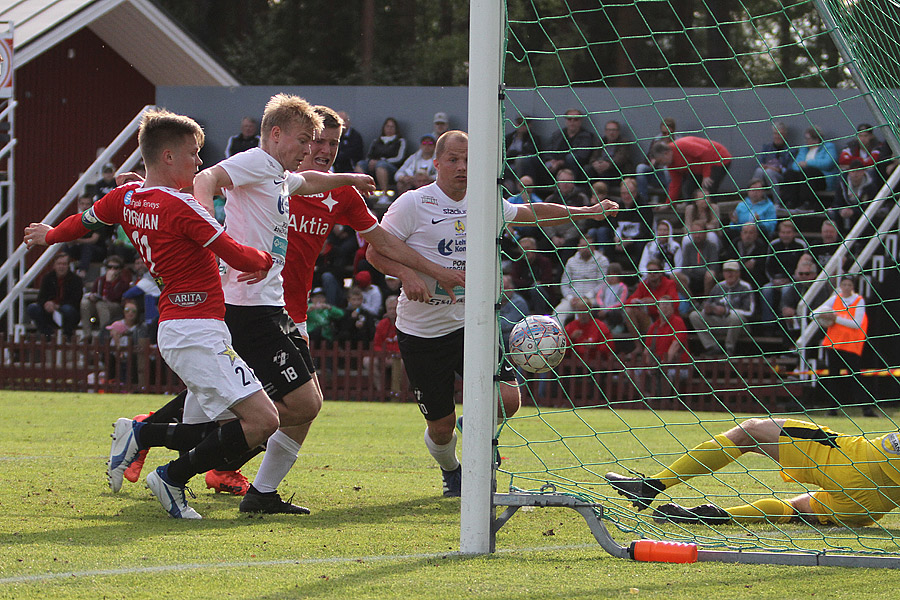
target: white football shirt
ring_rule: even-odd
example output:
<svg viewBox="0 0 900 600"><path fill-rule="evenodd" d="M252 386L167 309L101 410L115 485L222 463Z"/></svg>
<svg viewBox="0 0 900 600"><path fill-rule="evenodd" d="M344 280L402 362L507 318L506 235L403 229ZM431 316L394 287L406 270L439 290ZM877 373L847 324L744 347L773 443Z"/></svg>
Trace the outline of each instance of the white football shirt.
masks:
<svg viewBox="0 0 900 600"><path fill-rule="evenodd" d="M467 196L458 202L447 196L435 182L424 187L406 192L394 201L383 218L381 226L404 241L415 251L432 262L451 269L466 270L466 224ZM426 338L440 337L458 329L464 325L464 288L454 289L458 302L451 305L448 293L431 277L421 274L422 279L433 296L428 303L410 301L402 290L398 303L397 328L405 333ZM517 207L503 200L503 216L508 221L512 220L518 211Z"/></svg>
<svg viewBox="0 0 900 600"><path fill-rule="evenodd" d="M284 306L284 296L281 272L285 262L289 216L289 198L305 181L302 175L285 171L276 159L260 148L255 148L234 155L218 164L227 172L234 186L227 190L225 210L227 231L237 242L271 253L274 264L263 281L252 285L237 281L240 272L222 264L222 280L226 304L245 306L255 305Z"/></svg>

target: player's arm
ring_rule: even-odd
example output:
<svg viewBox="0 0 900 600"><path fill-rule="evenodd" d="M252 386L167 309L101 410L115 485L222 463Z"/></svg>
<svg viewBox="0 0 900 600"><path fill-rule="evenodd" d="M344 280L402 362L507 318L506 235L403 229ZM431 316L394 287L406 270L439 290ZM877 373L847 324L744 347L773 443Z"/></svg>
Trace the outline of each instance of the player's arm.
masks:
<svg viewBox="0 0 900 600"><path fill-rule="evenodd" d="M430 276L437 280L438 284L448 292L452 301L456 301L452 290L456 286L465 287L465 271L445 268L427 259L412 249L404 242L380 226L376 227L361 236L383 257Z"/></svg>
<svg viewBox="0 0 900 600"><path fill-rule="evenodd" d="M515 225L527 225L550 226L568 223L573 220L589 219L604 220L608 217L617 214L619 206L615 201L605 199L598 203L590 206L572 207L560 204L548 203L539 203L516 205L517 211L511 223Z"/></svg>
<svg viewBox="0 0 900 600"><path fill-rule="evenodd" d="M273 260L270 254L237 242L224 231L211 243L207 247L234 269L248 273L256 274L261 271L265 274L273 266Z"/></svg>
<svg viewBox="0 0 900 600"><path fill-rule="evenodd" d="M347 185L354 187L364 194L370 193L376 190L374 179L367 174L351 173L332 173L312 171L305 171L302 175L305 183L291 193L303 195L312 195L322 193ZM196 194L196 180L195 182L195 196Z"/></svg>
<svg viewBox="0 0 900 600"><path fill-rule="evenodd" d="M381 254L371 243L367 248L366 257L367 261L384 274L400 279L404 292L409 300L425 302L430 299L431 295L424 282L415 270ZM447 291L452 294L452 290Z"/></svg>
<svg viewBox="0 0 900 600"><path fill-rule="evenodd" d="M93 207L82 213L77 213L68 217L55 227L42 223L32 223L25 228L24 241L27 247L51 245L57 243L74 241L90 232L109 225L100 221L95 217Z"/></svg>
<svg viewBox="0 0 900 600"><path fill-rule="evenodd" d="M195 176L193 184L193 196L210 214L214 214L215 210L213 197L223 188L230 188L234 186L231 178L225 169L220 166L216 165L200 172Z"/></svg>

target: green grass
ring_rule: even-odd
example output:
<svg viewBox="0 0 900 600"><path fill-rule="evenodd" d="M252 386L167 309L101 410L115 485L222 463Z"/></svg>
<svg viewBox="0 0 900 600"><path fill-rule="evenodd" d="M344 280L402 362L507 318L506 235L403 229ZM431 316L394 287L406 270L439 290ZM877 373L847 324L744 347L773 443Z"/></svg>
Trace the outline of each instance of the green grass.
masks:
<svg viewBox="0 0 900 600"><path fill-rule="evenodd" d="M205 519L187 523L168 518L143 485L126 483L119 495L108 492L104 474L111 422L119 416L136 414L161 405L165 398L146 396L0 393L0 598L469 598L492 599L521 598L703 598L881 598L895 595L900 573L884 570L730 565L707 563L688 565L644 564L610 557L597 546L582 518L566 508L521 511L498 533L497 554L473 558L454 555L459 545L459 500L440 497L440 474L422 443L423 421L414 404L383 404L327 402L282 490L314 511L306 517L238 515L236 498L208 493L199 477L194 480L194 506ZM622 429L622 420L603 410L549 415L526 409L513 429L536 439L551 439L545 418L563 435L591 429ZM537 460L512 429L503 435L505 464L510 469L531 469ZM602 468L609 457L600 454L598 441L587 436L571 446L580 459ZM564 465L572 451L548 443L541 452ZM641 456L646 450L622 433L622 456ZM626 422L651 424L649 413L622 413ZM653 448L667 445L663 431L647 428ZM153 450L147 467L167 461L170 451ZM258 457L244 471L252 477ZM623 544L634 537L616 533ZM685 412L662 417L686 419ZM703 437L702 429L685 437Z"/></svg>

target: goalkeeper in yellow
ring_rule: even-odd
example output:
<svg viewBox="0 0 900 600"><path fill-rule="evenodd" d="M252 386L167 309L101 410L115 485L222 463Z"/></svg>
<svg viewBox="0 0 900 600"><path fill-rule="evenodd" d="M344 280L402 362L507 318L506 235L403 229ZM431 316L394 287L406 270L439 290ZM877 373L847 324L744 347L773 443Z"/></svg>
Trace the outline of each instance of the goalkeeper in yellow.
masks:
<svg viewBox="0 0 900 600"><path fill-rule="evenodd" d="M900 504L900 434L896 432L872 439L835 432L826 427L795 419L753 418L697 446L652 477L628 477L612 472L606 474L606 479L619 494L625 496L640 510L648 508L655 498L677 484L697 476L712 473L726 466L747 451L768 456L780 464L782 479L821 488L786 500L773 497L729 508L708 504L687 508L671 502L658 506L652 517L659 522L720 524L769 522L784 523L796 520L857 527L871 525Z"/></svg>

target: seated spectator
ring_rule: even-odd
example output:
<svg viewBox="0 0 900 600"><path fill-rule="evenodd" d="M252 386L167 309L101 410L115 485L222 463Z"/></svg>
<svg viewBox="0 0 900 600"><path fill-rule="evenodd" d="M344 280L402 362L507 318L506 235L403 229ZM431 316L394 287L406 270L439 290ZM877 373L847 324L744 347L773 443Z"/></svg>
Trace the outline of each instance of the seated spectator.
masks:
<svg viewBox="0 0 900 600"><path fill-rule="evenodd" d="M107 253L107 243L112 234L113 228L106 226L101 229L92 230L82 237L66 245L66 251L71 258L76 261L76 274L83 279L87 274L91 263L103 261ZM77 199L77 210L80 214L92 207L93 201L89 196L83 196Z"/></svg>
<svg viewBox="0 0 900 600"><path fill-rule="evenodd" d="M626 271L636 272L645 246L651 237L650 228L653 222L653 213L652 208L646 205L643 198L637 195L637 186L635 178L625 177L620 188L620 206L617 215L608 218L606 222L613 230L614 240L607 240L602 237L606 229L602 227L596 228L598 242L604 247L611 241L615 244L614 252L615 260L621 264Z"/></svg>
<svg viewBox="0 0 900 600"><path fill-rule="evenodd" d="M609 264L606 275L594 297L593 305L595 316L613 327L620 325L624 322L624 305L628 296L628 287L622 280L622 268L620 264L614 262Z"/></svg>
<svg viewBox="0 0 900 600"><path fill-rule="evenodd" d="M433 118L433 125L432 134L436 140L444 133L449 130L450 126L447 112L436 112Z"/></svg>
<svg viewBox="0 0 900 600"><path fill-rule="evenodd" d="M634 175L634 143L626 140L622 137L620 122L611 119L605 123L604 135L600 139L600 145L592 154L587 172L589 178L609 182L621 180L624 175Z"/></svg>
<svg viewBox="0 0 900 600"><path fill-rule="evenodd" d="M819 270L824 268L842 245L843 241L842 237L836 226L831 221L825 220L820 227L820 233L821 239L818 243L812 244L808 247L808 251ZM852 259L852 252L845 256L845 260L837 272L845 272Z"/></svg>
<svg viewBox="0 0 900 600"><path fill-rule="evenodd" d="M671 117L664 117L659 125L659 133L652 139L648 145L646 154L650 155L650 151L655 143L660 142L668 144L684 136L677 134L677 125L675 119Z"/></svg>
<svg viewBox="0 0 900 600"><path fill-rule="evenodd" d="M132 285L123 295L123 300L134 300L140 307L143 303L143 311L144 323L148 327L149 337L155 339L155 332L158 325L159 314L158 306L160 290L154 278L149 272L142 260L138 258L132 268L136 281L132 281Z"/></svg>
<svg viewBox="0 0 900 600"><path fill-rule="evenodd" d="M687 366L692 362L688 353L688 329L677 310L678 300L668 297L660 298L658 318L651 324L643 341L640 364L661 367L655 372L658 383L657 389L650 393L654 396L668 396L673 390L673 384L690 376Z"/></svg>
<svg viewBox="0 0 900 600"><path fill-rule="evenodd" d="M336 339L340 342L349 342L367 347L374 337L376 326L376 316L363 305L363 294L360 289L354 287L347 292L347 307L342 316L336 324ZM367 270L357 274L357 278L364 273L368 274Z"/></svg>
<svg viewBox="0 0 900 600"><path fill-rule="evenodd" d="M800 148L794 160L786 172L778 189L778 193L783 205L789 209L821 209L821 203L818 199L817 192L834 189L837 182L839 172L838 159L834 143L824 140L820 132L816 127L810 127L804 131L805 145Z"/></svg>
<svg viewBox="0 0 900 600"><path fill-rule="evenodd" d="M520 257L512 262L510 273L512 277L513 286L525 297L529 307L529 314L548 314L551 310L552 285L559 280L555 276L553 263L544 253L537 250L537 243L534 238L524 237L518 242L522 253Z"/></svg>
<svg viewBox="0 0 900 600"><path fill-rule="evenodd" d="M746 196L736 207L731 216L731 222L729 230L732 237L738 235L744 224L755 223L766 238L770 238L774 233L778 222L775 205L768 196L765 182L761 179L754 179L749 182Z"/></svg>
<svg viewBox="0 0 900 600"><path fill-rule="evenodd" d="M876 137L873 126L865 122L857 126L857 134L840 153L838 163L842 169L853 169L852 162L859 161L864 169L871 170L872 179L878 181L879 187L887 178L887 169L892 153L889 145Z"/></svg>
<svg viewBox="0 0 900 600"><path fill-rule="evenodd" d="M592 247L593 238L585 237L578 240L578 250L565 264L560 284L560 291L562 299L555 309L555 316L562 325L570 318L574 306L573 301L578 297L588 306L592 305L595 297L601 286L609 265L609 260L599 251Z"/></svg>
<svg viewBox="0 0 900 600"><path fill-rule="evenodd" d="M718 280L720 249L718 243L709 237L708 225L700 221L693 221L689 227L689 233L682 242L681 251L682 261L681 272L688 279L687 286L692 296L706 296Z"/></svg>
<svg viewBox="0 0 900 600"><path fill-rule="evenodd" d="M608 325L597 318L581 298L576 297L572 302L572 306L575 316L565 327L566 334L573 349L583 362L589 365L598 359L608 359L615 350L615 344Z"/></svg>
<svg viewBox="0 0 900 600"><path fill-rule="evenodd" d="M372 274L368 271L360 271L353 277L358 290L362 296L362 307L369 312L376 318L380 317L383 301L383 296L379 287L373 284Z"/></svg>
<svg viewBox="0 0 900 600"><path fill-rule="evenodd" d="M701 310L691 313L689 320L696 331L707 355L717 357L734 355L740 334L743 330L743 325L749 323L755 311L755 301L754 294L749 284L740 279L740 264L736 261L728 261L723 266L723 280L713 287L708 298L703 302ZM724 337L724 351L716 338Z"/></svg>
<svg viewBox="0 0 900 600"><path fill-rule="evenodd" d="M807 243L797 237L797 231L793 222L788 219L779 223L778 230L778 239L771 244L771 252L767 258L765 268L767 283L760 289L763 300L761 305L763 321L772 321L775 317L775 309L780 303L780 296L783 289L790 284L790 276L794 271L800 258L807 253Z"/></svg>
<svg viewBox="0 0 900 600"><path fill-rule="evenodd" d="M115 357L110 367L109 377L117 379L121 382L138 382L138 374L143 365L138 356L140 350L146 346L148 338L148 330L140 316L140 310L137 303L133 300L124 300L123 305L123 318L115 321L106 326L110 338L110 345L115 351Z"/></svg>
<svg viewBox="0 0 900 600"><path fill-rule="evenodd" d="M720 216L719 205L710 201L709 196L702 188L698 188L694 193L692 197L693 201L686 205L684 218L686 230L691 231L691 225L696 221L702 222L705 226L707 233L707 239L716 243L721 247L724 240L720 240L718 232L723 228Z"/></svg>
<svg viewBox="0 0 900 600"><path fill-rule="evenodd" d="M518 116L514 122L515 129L511 133L507 134L505 139L506 157L506 168L504 172L504 183L508 189L513 189L515 179L521 180L525 176L529 177L534 185L534 174L529 171L529 160L533 164L542 147L542 141L539 135L533 132L530 127L530 123L527 117Z"/></svg>
<svg viewBox="0 0 900 600"><path fill-rule="evenodd" d="M335 339L337 322L344 314L343 310L327 303L323 288L316 288L311 291L307 315L307 325L309 338L311 342L331 341Z"/></svg>
<svg viewBox="0 0 900 600"><path fill-rule="evenodd" d="M627 299L625 305L626 317L625 321L627 329L638 338L644 335L653 321L657 319L659 313L657 303L661 298L666 297L674 298L678 297L678 291L673 279L665 275L663 264L657 259L652 259L648 262L646 276L640 281L635 290Z"/></svg>
<svg viewBox="0 0 900 600"><path fill-rule="evenodd" d="M730 167L732 160L731 154L725 146L718 142L705 138L686 136L667 144L660 141L652 147L650 158L655 160L656 164L667 168L670 179L668 190L668 201L673 202L686 197L691 199L694 189L701 187L711 194L717 193Z"/></svg>
<svg viewBox="0 0 900 600"><path fill-rule="evenodd" d="M106 326L123 316L121 300L123 295L130 287L130 278L124 274L124 262L119 256L109 256L104 263L105 271L94 283L88 294L82 296L80 306L82 327L87 341L92 335L92 330L95 322L103 340L107 337Z"/></svg>
<svg viewBox="0 0 900 600"><path fill-rule="evenodd" d="M530 314L528 305L524 297L515 289L512 276L504 273L502 281L502 289L500 298L499 319L501 338L504 344L504 348L508 350L509 344L509 337L515 325L525 317Z"/></svg>
<svg viewBox="0 0 900 600"><path fill-rule="evenodd" d="M536 193L533 177L525 175L516 181L515 185L518 190L517 194L507 199L511 204L519 204L543 202L542 198Z"/></svg>
<svg viewBox="0 0 900 600"><path fill-rule="evenodd" d="M804 256L798 263L794 272L791 285L783 291L779 308L779 320L780 327L774 328L776 333L785 333L795 338L802 328L802 321L797 317L799 308L807 292L815 281L819 270L811 256ZM812 313L812 308L819 305L827 294L823 288L823 293L818 294L822 297L809 302L807 306L806 314Z"/></svg>
<svg viewBox="0 0 900 600"><path fill-rule="evenodd" d="M766 275L766 262L771 253L771 248L767 240L760 235L758 227L755 223L748 223L741 228L739 237L724 254L723 258L727 260L737 260L743 267L742 279L748 282L755 289L759 289L769 281Z"/></svg>
<svg viewBox="0 0 900 600"><path fill-rule="evenodd" d="M549 142L543 150L543 173L531 166L527 173L540 183L549 183L557 174L560 169L567 168L577 175L578 180L587 180L586 170L593 152L599 145L599 138L594 132L584 126L585 116L580 109L568 109L565 114L565 123L563 128L555 132L551 137ZM541 159L536 159L539 166Z"/></svg>
<svg viewBox="0 0 900 600"><path fill-rule="evenodd" d="M225 151L225 158L228 158L238 153L258 147L260 144L260 138L258 134L258 128L256 120L248 116L244 116L241 121L240 132L228 139Z"/></svg>
<svg viewBox="0 0 900 600"><path fill-rule="evenodd" d="M681 245L672 234L672 225L668 220L660 219L656 226L656 236L644 246L640 259L638 272L642 277L646 275L649 261L654 259L662 264L667 274L671 276L672 273L681 269L683 262L682 250Z"/></svg>
<svg viewBox="0 0 900 600"><path fill-rule="evenodd" d="M759 166L754 172L751 178L766 181L768 186L776 186L782 182L784 175L794 160L793 154L787 142L787 127L785 123L778 121L773 124L773 141L765 144L756 156Z"/></svg>
<svg viewBox="0 0 900 600"><path fill-rule="evenodd" d="M561 264L568 259L574 251L574 246L583 235L581 227L587 227L584 221L578 225L574 220L557 225L547 226L541 226L545 241L540 247L545 250L556 249ZM565 168L558 171L556 178L556 191L546 198L546 202L550 203L561 204L572 207L588 206L589 202L587 195L576 187L575 174L571 169Z"/></svg>
<svg viewBox="0 0 900 600"><path fill-rule="evenodd" d="M427 134L421 138L419 150L409 156L395 174L398 195L434 181L437 173L434 164L434 153L436 141L433 135ZM424 183L416 184L416 173L424 171L429 180Z"/></svg>
<svg viewBox="0 0 900 600"><path fill-rule="evenodd" d="M52 269L43 276L36 301L26 306L26 313L33 322L39 333L49 340L53 335L60 327L66 339L70 339L79 321L79 308L83 292L83 280L70 270L70 260L68 255L60 253L53 260Z"/></svg>
<svg viewBox="0 0 900 600"><path fill-rule="evenodd" d="M869 202L873 200L879 190L880 185L876 180L871 169L866 169L861 161L855 159L849 164L846 179L841 178L836 186L834 199L831 208L828 212L828 217L837 224L844 233L848 233L852 228L866 209Z"/></svg>
<svg viewBox="0 0 900 600"><path fill-rule="evenodd" d="M401 135L397 121L390 116L383 123L380 136L373 141L365 159L357 163L356 171L360 173L366 173L375 178L377 187L376 194L385 194L394 182L394 175L403 162L406 155L406 141Z"/></svg>
<svg viewBox="0 0 900 600"><path fill-rule="evenodd" d="M96 182L94 186L95 191L93 199L94 201L98 200L117 187L115 176L116 169L114 165L110 164L107 164L102 167L101 174L101 179Z"/></svg>
<svg viewBox="0 0 900 600"><path fill-rule="evenodd" d="M339 150L333 164L333 168L334 172L345 173L354 172L356 164L364 159L365 155L365 148L361 134L356 129L351 127L351 123L349 115L344 111L339 111L338 114L343 124L342 132L339 144Z"/></svg>

